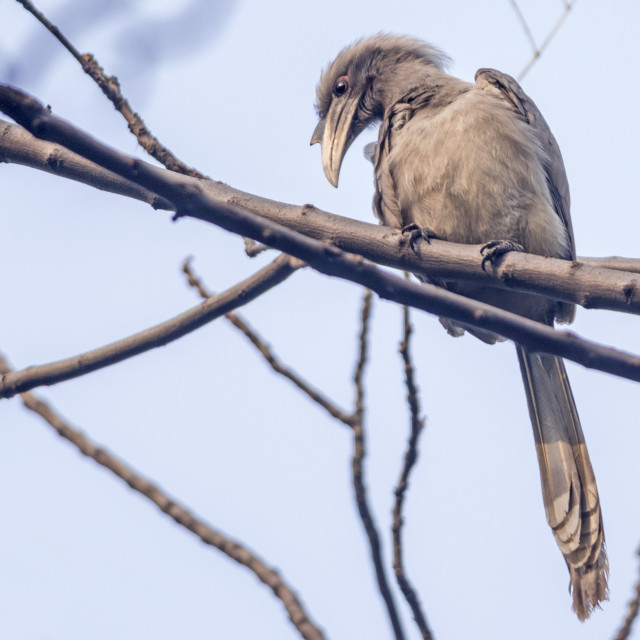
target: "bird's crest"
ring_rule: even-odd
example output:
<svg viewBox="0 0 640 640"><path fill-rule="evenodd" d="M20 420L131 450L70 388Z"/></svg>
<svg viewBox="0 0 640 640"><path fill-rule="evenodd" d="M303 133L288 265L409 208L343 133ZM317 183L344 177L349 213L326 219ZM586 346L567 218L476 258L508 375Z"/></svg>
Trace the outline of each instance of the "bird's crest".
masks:
<svg viewBox="0 0 640 640"><path fill-rule="evenodd" d="M376 65L381 58L393 64L400 62L409 58L419 59L442 70L449 64L450 58L438 48L416 38L380 33L375 35L361 39L343 49L332 62L323 70L316 92L316 109L320 117L325 117L330 105L335 81L339 76L356 73L360 74L374 73Z"/></svg>

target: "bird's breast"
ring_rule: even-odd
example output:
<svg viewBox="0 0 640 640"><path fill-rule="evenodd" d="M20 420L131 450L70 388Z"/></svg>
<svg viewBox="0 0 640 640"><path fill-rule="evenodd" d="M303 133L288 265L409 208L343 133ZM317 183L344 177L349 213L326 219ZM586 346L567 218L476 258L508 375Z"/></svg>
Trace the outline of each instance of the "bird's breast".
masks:
<svg viewBox="0 0 640 640"><path fill-rule="evenodd" d="M534 132L505 105L476 89L464 93L443 108L433 109L428 106L403 115L400 126L389 126L386 154L378 162L388 164L379 168L378 175L388 174L389 179L376 182L383 199L396 201L402 225L413 223L432 229L440 238L463 243L481 243L496 239L509 239L520 243L529 251L546 255L563 255L566 250L566 232L551 202L544 170L544 154ZM394 194L384 194L385 190L393 189Z"/></svg>

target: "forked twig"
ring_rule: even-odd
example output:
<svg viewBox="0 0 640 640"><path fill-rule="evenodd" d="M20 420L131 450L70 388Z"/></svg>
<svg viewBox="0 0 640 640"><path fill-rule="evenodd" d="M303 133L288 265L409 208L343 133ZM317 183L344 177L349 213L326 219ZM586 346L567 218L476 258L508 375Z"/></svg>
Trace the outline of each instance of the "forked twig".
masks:
<svg viewBox="0 0 640 640"><path fill-rule="evenodd" d="M283 604L292 623L305 640L323 640L324 636L318 627L313 623L293 590L274 569L270 567L258 556L247 548L212 527L168 495L157 486L139 474L117 457L92 442L80 432L72 427L45 402L31 392L21 393L22 401L27 408L38 414L62 437L71 443L83 454L109 470L115 475L123 480L135 491L143 495L177 523L194 534L206 544L216 548L235 561L251 570L262 582L268 586ZM11 371L7 362L0 354L0 374L5 374Z"/></svg>
<svg viewBox="0 0 640 640"><path fill-rule="evenodd" d="M247 322L238 313L230 312L224 315L226 319L246 336L277 374L278 373L288 379L312 400L323 408L332 416L346 425L351 426L352 416L340 408L323 394L306 382L301 376L281 362L273 352L269 346ZM203 299L210 299L213 295L207 289L192 269L189 258L183 262L182 271L186 274L189 285L195 288Z"/></svg>
<svg viewBox="0 0 640 640"><path fill-rule="evenodd" d="M512 6L533 49L533 54L531 58L521 71L517 77L518 82L522 80L537 61L555 36L571 10L575 5L578 0L572 0L572 2L564 1L564 9L556 23L539 47L536 46L535 40L529 27L516 1L517 0L510 0Z"/></svg>

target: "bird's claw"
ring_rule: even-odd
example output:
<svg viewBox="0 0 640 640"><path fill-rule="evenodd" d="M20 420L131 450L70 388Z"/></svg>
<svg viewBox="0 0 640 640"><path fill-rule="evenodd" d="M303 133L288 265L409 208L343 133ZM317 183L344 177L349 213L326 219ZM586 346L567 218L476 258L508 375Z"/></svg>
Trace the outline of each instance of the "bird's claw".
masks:
<svg viewBox="0 0 640 640"><path fill-rule="evenodd" d="M481 265L482 270L486 272L486 263L489 262L493 265L495 260L507 253L514 251L518 251L523 252L525 247L515 242L507 240L494 240L487 243L481 248L480 252L483 257Z"/></svg>
<svg viewBox="0 0 640 640"><path fill-rule="evenodd" d="M421 227L414 223L404 226L401 230L402 234L408 236L409 245L414 253L417 253L416 245L419 240L425 240L429 245L432 239L438 239L437 235L433 231L433 230L427 227Z"/></svg>

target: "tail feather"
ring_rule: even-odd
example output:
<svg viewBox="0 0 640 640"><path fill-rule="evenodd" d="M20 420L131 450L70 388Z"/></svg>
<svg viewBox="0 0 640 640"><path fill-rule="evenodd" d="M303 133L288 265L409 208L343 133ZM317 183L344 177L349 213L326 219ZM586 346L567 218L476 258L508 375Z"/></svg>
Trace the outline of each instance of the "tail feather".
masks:
<svg viewBox="0 0 640 640"><path fill-rule="evenodd" d="M561 358L545 354L529 353L517 345L517 351L533 428L540 471L544 504L548 522L569 569L574 610L580 620L586 620L601 601L608 598L608 562L606 553L603 524L596 482L564 364Z"/></svg>

